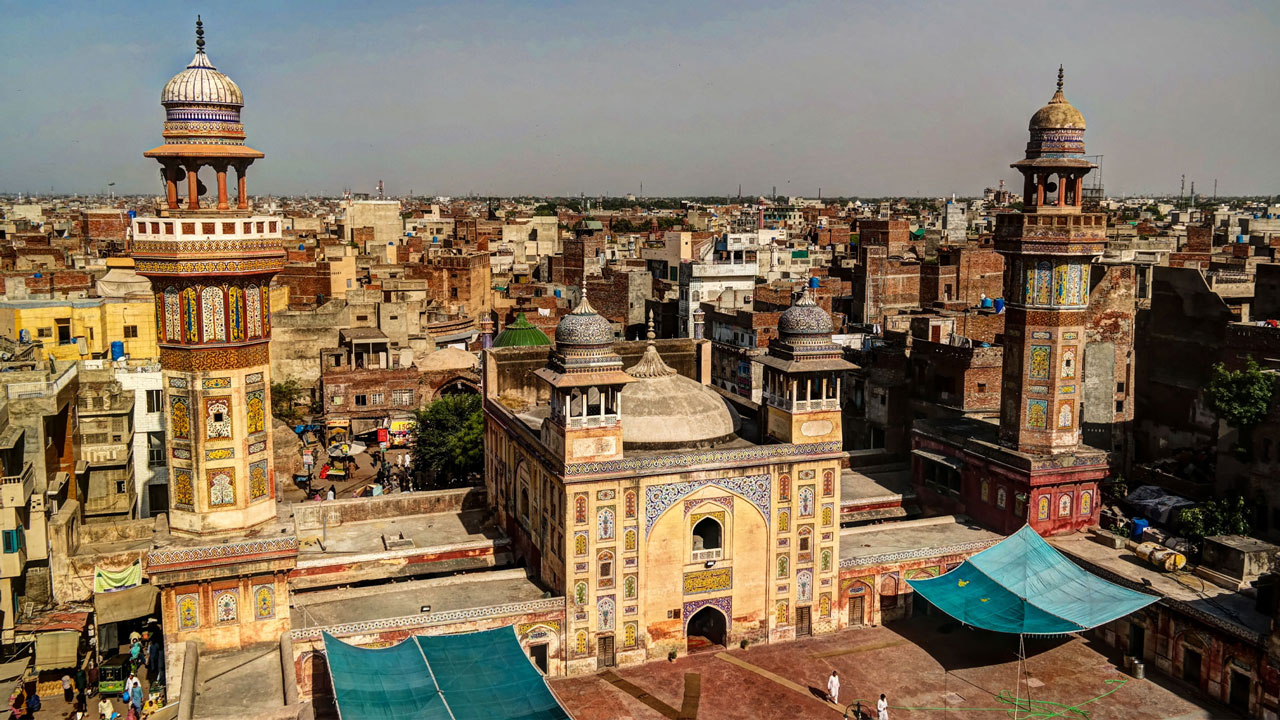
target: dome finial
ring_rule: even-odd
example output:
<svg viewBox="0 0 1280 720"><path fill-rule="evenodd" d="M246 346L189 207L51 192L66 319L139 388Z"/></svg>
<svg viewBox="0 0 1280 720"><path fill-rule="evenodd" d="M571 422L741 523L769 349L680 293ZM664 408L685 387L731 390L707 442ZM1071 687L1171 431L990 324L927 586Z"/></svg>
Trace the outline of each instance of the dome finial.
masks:
<svg viewBox="0 0 1280 720"><path fill-rule="evenodd" d="M649 344L652 345L656 337L654 326L653 312L651 309L648 314L648 322L647 339Z"/></svg>
<svg viewBox="0 0 1280 720"><path fill-rule="evenodd" d="M1062 91L1064 82L1064 71L1063 66L1061 63L1058 71L1057 86L1057 91L1060 92Z"/></svg>
<svg viewBox="0 0 1280 720"><path fill-rule="evenodd" d="M203 25L202 20L200 15L197 16L196 31L196 45L198 53L203 53L205 44Z"/></svg>

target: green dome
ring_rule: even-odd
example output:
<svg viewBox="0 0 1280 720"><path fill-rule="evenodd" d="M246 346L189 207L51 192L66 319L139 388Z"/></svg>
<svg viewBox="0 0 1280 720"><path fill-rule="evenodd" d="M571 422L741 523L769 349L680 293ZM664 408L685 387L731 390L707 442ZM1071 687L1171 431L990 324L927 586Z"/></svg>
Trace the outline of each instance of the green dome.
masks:
<svg viewBox="0 0 1280 720"><path fill-rule="evenodd" d="M552 343L546 334L527 320L524 313L519 313L516 320L506 326L494 341L493 347L523 347L548 346Z"/></svg>

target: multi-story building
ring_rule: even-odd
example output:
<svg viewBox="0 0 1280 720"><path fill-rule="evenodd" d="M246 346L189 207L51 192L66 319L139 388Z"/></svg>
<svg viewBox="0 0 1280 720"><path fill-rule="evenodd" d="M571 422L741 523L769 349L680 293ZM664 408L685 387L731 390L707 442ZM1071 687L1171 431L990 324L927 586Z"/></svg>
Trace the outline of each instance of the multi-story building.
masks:
<svg viewBox="0 0 1280 720"><path fill-rule="evenodd" d="M766 353L771 341L777 337L777 324L782 312L770 312L747 309L720 310L710 303L704 303L701 308L703 315L703 337L711 342L711 384L757 403L762 401L763 366L758 359Z"/></svg>
<svg viewBox="0 0 1280 720"><path fill-rule="evenodd" d="M113 369L84 370L80 374L80 391L77 397L77 409L79 418L77 438L80 446L80 462L88 480L88 489L84 503L85 522L106 522L131 519L137 516L137 487L134 468L134 392L126 389L116 380Z"/></svg>
<svg viewBox="0 0 1280 720"><path fill-rule="evenodd" d="M154 322L154 304L150 299L110 298L97 297L80 299L20 300L0 301L0 335L16 338L25 338L43 345L43 355L62 361L72 362L83 359L104 358L112 354L112 342L121 342L123 353L130 356L148 358L157 356L156 330Z"/></svg>
<svg viewBox="0 0 1280 720"><path fill-rule="evenodd" d="M751 307L758 269L755 251L743 248L717 249L715 244L708 243L702 247L697 260L680 263L678 279L677 332L679 337L694 337L694 317L701 304L706 303L723 310L747 309Z"/></svg>
<svg viewBox="0 0 1280 720"><path fill-rule="evenodd" d="M400 239L404 231L404 222L401 216L401 207L398 200L352 200L345 204L343 217L341 221L344 239L349 243L356 242L363 236L367 240L361 251L370 252L369 245L377 245L384 248L394 244ZM371 234L360 236L357 231L366 228L371 229Z"/></svg>
<svg viewBox="0 0 1280 720"><path fill-rule="evenodd" d="M320 391L331 436L360 434L381 427L389 427L392 420L407 419L423 400L418 387L420 372L410 363L401 364L401 352L392 349L389 338L379 330L372 328L352 328L339 331L339 347L321 351Z"/></svg>
<svg viewBox="0 0 1280 720"><path fill-rule="evenodd" d="M0 393L0 540L4 541L0 560L0 609L0 640L5 646L14 642L14 628L18 617L19 598L25 595L28 546L30 542L42 543L46 538L32 535L32 499L36 484L35 466L26 457L26 433L23 428L10 422L10 410L7 395Z"/></svg>

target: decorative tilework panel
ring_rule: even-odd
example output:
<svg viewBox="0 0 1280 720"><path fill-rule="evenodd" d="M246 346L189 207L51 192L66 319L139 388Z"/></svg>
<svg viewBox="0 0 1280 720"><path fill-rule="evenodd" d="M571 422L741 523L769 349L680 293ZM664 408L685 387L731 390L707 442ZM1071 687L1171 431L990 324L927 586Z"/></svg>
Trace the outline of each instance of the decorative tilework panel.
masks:
<svg viewBox="0 0 1280 720"><path fill-rule="evenodd" d="M216 615L216 620L217 624L233 623L237 621L238 617L238 599L237 590L232 589L217 591L214 595L214 607Z"/></svg>
<svg viewBox="0 0 1280 720"><path fill-rule="evenodd" d="M587 522L587 505L588 501L585 493L580 493L575 496L575 524L581 524Z"/></svg>
<svg viewBox="0 0 1280 720"><path fill-rule="evenodd" d="M1091 514L1092 510L1092 501L1093 495L1092 491L1086 490L1081 492L1080 509L1080 515L1087 516Z"/></svg>
<svg viewBox="0 0 1280 720"><path fill-rule="evenodd" d="M633 490L629 490L625 492L624 507L625 517L628 519L635 519L637 512L637 493Z"/></svg>
<svg viewBox="0 0 1280 720"><path fill-rule="evenodd" d="M174 478L174 508L189 511L194 509L194 487L192 470L184 468L178 468L173 470Z"/></svg>
<svg viewBox="0 0 1280 720"><path fill-rule="evenodd" d="M588 549L588 544L587 533L582 531L574 532L574 552L575 556L586 556Z"/></svg>
<svg viewBox="0 0 1280 720"><path fill-rule="evenodd" d="M615 499L615 491L611 489L606 489L597 491L597 500L602 501L609 501Z"/></svg>
<svg viewBox="0 0 1280 720"><path fill-rule="evenodd" d="M1060 429L1068 429L1074 426L1074 403L1070 400L1059 401L1057 416L1057 427Z"/></svg>
<svg viewBox="0 0 1280 720"><path fill-rule="evenodd" d="M597 509L597 539L602 541L615 539L615 523L614 508L611 506Z"/></svg>
<svg viewBox="0 0 1280 720"><path fill-rule="evenodd" d="M783 533L790 531L790 508L780 508L778 511L778 523L777 528L778 532Z"/></svg>
<svg viewBox="0 0 1280 720"><path fill-rule="evenodd" d="M175 599L176 612L179 630L187 630L199 628L199 594L180 594Z"/></svg>
<svg viewBox="0 0 1280 720"><path fill-rule="evenodd" d="M834 494L834 472L831 470L825 470L823 473L823 478L822 493L823 497L832 497Z"/></svg>
<svg viewBox="0 0 1280 720"><path fill-rule="evenodd" d="M726 633L731 629L732 621L732 597L718 597L688 601L683 604L683 614L686 630L690 619L701 609L708 606L715 607L725 615Z"/></svg>
<svg viewBox="0 0 1280 720"><path fill-rule="evenodd" d="M248 445L248 453L251 455L266 451L266 441L256 441Z"/></svg>
<svg viewBox="0 0 1280 720"><path fill-rule="evenodd" d="M232 426L230 410L230 397L215 397L205 399L205 436L207 440L228 439L232 437Z"/></svg>
<svg viewBox="0 0 1280 720"><path fill-rule="evenodd" d="M232 467L206 470L207 482L207 488L209 495L209 503L211 507L235 506L234 470Z"/></svg>
<svg viewBox="0 0 1280 720"><path fill-rule="evenodd" d="M766 474L746 477L701 479L651 486L645 489L645 532L647 538L658 519L665 511L688 495L703 487L711 485L736 493L751 502L761 513L768 525L771 520L771 497L770 476Z"/></svg>
<svg viewBox="0 0 1280 720"><path fill-rule="evenodd" d="M615 603L614 596L602 596L597 601L597 631L612 631L615 626Z"/></svg>
<svg viewBox="0 0 1280 720"><path fill-rule="evenodd" d="M202 385L203 389L222 389L231 387L231 379L227 377L221 378L208 378L202 381Z"/></svg>
<svg viewBox="0 0 1280 720"><path fill-rule="evenodd" d="M728 590L732 588L732 568L717 568L715 569L694 571L685 573L683 577L683 591L686 595Z"/></svg>
<svg viewBox="0 0 1280 720"><path fill-rule="evenodd" d="M1027 427L1035 429L1045 429L1047 425L1048 401L1043 399L1027 399L1027 404L1026 423Z"/></svg>
<svg viewBox="0 0 1280 720"><path fill-rule="evenodd" d="M220 287L205 287L202 291L201 296L202 302L201 313L203 336L205 342L214 341L223 342L227 340L226 332L225 299Z"/></svg>
<svg viewBox="0 0 1280 720"><path fill-rule="evenodd" d="M821 522L823 526L831 526L834 521L834 504L824 504L822 507L822 511Z"/></svg>
<svg viewBox="0 0 1280 720"><path fill-rule="evenodd" d="M637 550L638 542L638 528L628 528L624 530L624 551L633 552Z"/></svg>
<svg viewBox="0 0 1280 720"><path fill-rule="evenodd" d="M183 447L175 447L172 450L171 454L175 459L186 460L192 460L192 454L189 448Z"/></svg>
<svg viewBox="0 0 1280 720"><path fill-rule="evenodd" d="M689 515L693 509L703 504L717 504L730 510L733 506L733 500L732 496L716 496L714 497L702 498L686 500L683 505L685 515Z"/></svg>
<svg viewBox="0 0 1280 720"><path fill-rule="evenodd" d="M265 390L259 389L246 392L246 409L247 433L252 434L265 431L266 427L265 421L266 411Z"/></svg>
<svg viewBox="0 0 1280 720"><path fill-rule="evenodd" d="M253 593L255 609L255 619L260 620L271 619L275 616L274 587L269 584L253 586Z"/></svg>
<svg viewBox="0 0 1280 720"><path fill-rule="evenodd" d="M637 640L637 622L629 622L624 625L623 647L635 647Z"/></svg>
<svg viewBox="0 0 1280 720"><path fill-rule="evenodd" d="M234 448L217 448L215 449L210 449L205 451L206 460L217 460L230 459L234 457Z"/></svg>
<svg viewBox="0 0 1280 720"><path fill-rule="evenodd" d="M249 465L249 488L251 501L265 498L269 496L267 460L263 460Z"/></svg>
<svg viewBox="0 0 1280 720"><path fill-rule="evenodd" d="M811 570L805 569L797 572L796 578L797 596L796 598L798 603L810 602L812 598L813 575Z"/></svg>
<svg viewBox="0 0 1280 720"><path fill-rule="evenodd" d="M188 389L188 380L184 377L171 377L169 380L169 387L177 389Z"/></svg>
<svg viewBox="0 0 1280 720"><path fill-rule="evenodd" d="M815 491L813 486L805 486L800 488L799 493L799 513L800 517L813 517L815 512Z"/></svg>
<svg viewBox="0 0 1280 720"><path fill-rule="evenodd" d="M183 394L170 394L170 429L175 439L190 439L191 418L190 413L190 402L187 396Z"/></svg>
<svg viewBox="0 0 1280 720"><path fill-rule="evenodd" d="M245 376L245 384L250 385L264 382L264 376L262 372L254 372L256 373L251 373Z"/></svg>
<svg viewBox="0 0 1280 720"><path fill-rule="evenodd" d="M638 580L636 575L627 575L624 579L623 587L625 599L636 599Z"/></svg>
<svg viewBox="0 0 1280 720"><path fill-rule="evenodd" d="M1049 379L1049 374L1051 351L1051 347L1047 345L1031 345L1030 348L1029 358L1028 379L1045 380Z"/></svg>
<svg viewBox="0 0 1280 720"><path fill-rule="evenodd" d="M785 579L790 577L790 559L788 554L779 554L776 559L776 577L779 579Z"/></svg>

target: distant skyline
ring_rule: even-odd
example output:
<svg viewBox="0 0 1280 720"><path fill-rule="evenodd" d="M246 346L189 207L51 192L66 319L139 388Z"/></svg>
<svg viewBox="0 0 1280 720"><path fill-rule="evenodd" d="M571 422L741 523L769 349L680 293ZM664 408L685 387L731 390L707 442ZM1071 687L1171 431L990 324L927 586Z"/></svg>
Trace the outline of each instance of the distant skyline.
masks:
<svg viewBox="0 0 1280 720"><path fill-rule="evenodd" d="M1280 3L1122 2L675 3L465 2L422 5L337 3L20 3L3 0L0 49L0 192L102 192L111 181L119 193L160 193L158 165L140 154L162 141L161 88L191 60L196 13L203 14L209 58L244 90L247 143L267 154L248 173L253 194L373 192L380 178L390 195L626 195L716 195L752 195L859 196L976 194L1003 179L1016 191L1017 174L1007 166L1023 154L1029 116L1052 96L1058 63L1066 65L1066 96L1087 118L1087 152L1103 155L1103 180L1108 194L1177 194L1181 174L1202 194L1239 195L1280 193L1280 146L1274 124L1280 115Z"/></svg>

